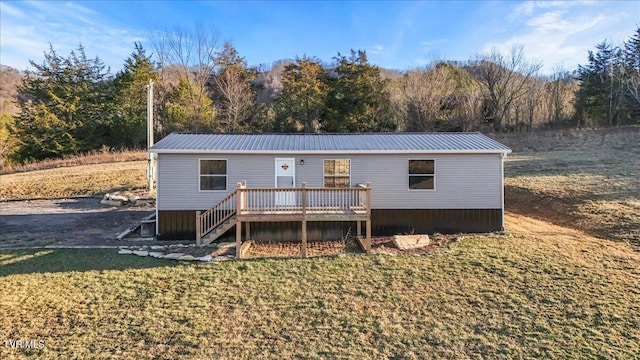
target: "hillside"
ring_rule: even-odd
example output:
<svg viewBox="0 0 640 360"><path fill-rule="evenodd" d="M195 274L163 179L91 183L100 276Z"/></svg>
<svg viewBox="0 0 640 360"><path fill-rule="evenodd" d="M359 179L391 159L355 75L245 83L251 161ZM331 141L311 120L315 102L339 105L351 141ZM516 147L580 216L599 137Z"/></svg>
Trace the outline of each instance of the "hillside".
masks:
<svg viewBox="0 0 640 360"><path fill-rule="evenodd" d="M126 151L124 152L99 152L77 156L73 156L58 160L49 160L11 169L4 173L0 172L0 200L13 199L27 199L53 197L67 197L93 195L100 195L110 191L133 188L142 188L146 186L146 160L147 153L143 151Z"/></svg>
<svg viewBox="0 0 640 360"><path fill-rule="evenodd" d="M21 83L23 75L17 70L4 65L0 65L0 114L5 114L16 115L19 109L16 104L18 97L17 87Z"/></svg>

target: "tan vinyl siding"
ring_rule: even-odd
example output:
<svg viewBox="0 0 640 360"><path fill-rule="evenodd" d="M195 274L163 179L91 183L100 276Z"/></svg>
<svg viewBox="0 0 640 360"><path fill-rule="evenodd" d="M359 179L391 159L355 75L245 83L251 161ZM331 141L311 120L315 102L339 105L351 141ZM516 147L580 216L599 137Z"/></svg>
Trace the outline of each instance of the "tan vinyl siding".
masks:
<svg viewBox="0 0 640 360"><path fill-rule="evenodd" d="M372 206L376 209L500 209L502 205L501 200L501 165L502 159L500 154L400 154L342 155L338 158L351 160L351 186L372 182ZM337 157L330 155L301 155L292 153L272 155L268 154L235 154L226 156L218 154L210 158L227 159L228 181L227 191L199 191L198 159L208 157L202 154L158 154L158 210L204 210L211 207L233 190L238 182L246 180L249 187L273 188L275 181L274 158L296 158L296 187L300 187L303 181L310 187L323 187L323 160ZM435 190L409 190L408 179L408 159L434 159L436 164ZM300 159L304 159L304 165L300 165Z"/></svg>

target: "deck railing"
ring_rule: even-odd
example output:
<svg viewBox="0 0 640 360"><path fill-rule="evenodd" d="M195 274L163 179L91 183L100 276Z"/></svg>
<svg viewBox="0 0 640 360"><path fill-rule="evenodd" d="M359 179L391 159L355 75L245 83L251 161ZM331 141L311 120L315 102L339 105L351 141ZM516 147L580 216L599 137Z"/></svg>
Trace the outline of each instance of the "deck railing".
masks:
<svg viewBox="0 0 640 360"><path fill-rule="evenodd" d="M369 183L351 188L307 188L306 183L302 183L302 187L281 189L269 188L248 188L246 182L238 183L236 190L230 194L212 208L202 213L199 210L196 214L196 244L201 245L201 238L206 235L235 214L262 214L266 215L291 214L320 214L363 213L370 214L371 210L370 192L371 188Z"/></svg>
<svg viewBox="0 0 640 360"><path fill-rule="evenodd" d="M362 185L352 188L307 188L304 182L301 188L270 189L262 188L247 188L241 183L237 189L239 201L238 210L243 213L248 212L274 213L283 212L357 212L366 212L369 206L367 193L371 190L367 185Z"/></svg>

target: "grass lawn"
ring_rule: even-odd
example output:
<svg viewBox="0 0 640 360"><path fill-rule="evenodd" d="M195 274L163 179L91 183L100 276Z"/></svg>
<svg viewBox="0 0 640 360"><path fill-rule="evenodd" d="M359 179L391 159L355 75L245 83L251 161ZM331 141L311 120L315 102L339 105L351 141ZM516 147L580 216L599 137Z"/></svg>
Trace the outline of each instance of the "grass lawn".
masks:
<svg viewBox="0 0 640 360"><path fill-rule="evenodd" d="M506 209L583 230L599 237L629 242L640 248L640 127L621 128L509 135L498 138L514 148L514 152L505 163L505 193Z"/></svg>
<svg viewBox="0 0 640 360"><path fill-rule="evenodd" d="M352 256L298 260L269 260L230 262L212 265L195 265L117 254L112 250L40 250L0 252L0 339L44 340L45 348L32 350L0 347L0 358L194 358L394 358L398 359L427 358L635 358L640 351L640 255L625 244L590 238L540 238L533 242L521 235L467 236L438 254L427 256Z"/></svg>
<svg viewBox="0 0 640 360"><path fill-rule="evenodd" d="M16 199L54 197L64 197L88 195L99 195L110 191L134 188L140 188L146 186L145 171L146 161L130 161L96 164L80 165L0 175L0 199Z"/></svg>

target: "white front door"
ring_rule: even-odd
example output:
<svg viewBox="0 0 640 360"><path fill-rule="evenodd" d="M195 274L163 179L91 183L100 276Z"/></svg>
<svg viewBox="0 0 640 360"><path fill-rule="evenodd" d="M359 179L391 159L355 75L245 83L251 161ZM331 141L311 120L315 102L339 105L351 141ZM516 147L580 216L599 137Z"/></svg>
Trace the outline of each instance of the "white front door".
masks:
<svg viewBox="0 0 640 360"><path fill-rule="evenodd" d="M275 188L295 188L295 158L275 158ZM275 205L280 206L295 206L295 192L276 192Z"/></svg>

